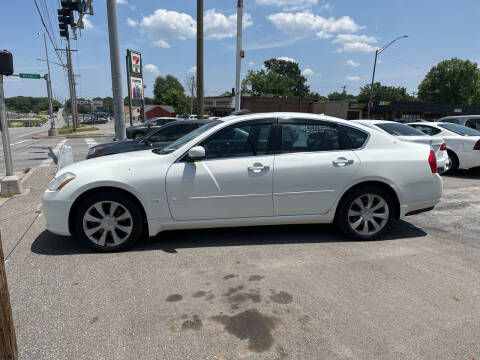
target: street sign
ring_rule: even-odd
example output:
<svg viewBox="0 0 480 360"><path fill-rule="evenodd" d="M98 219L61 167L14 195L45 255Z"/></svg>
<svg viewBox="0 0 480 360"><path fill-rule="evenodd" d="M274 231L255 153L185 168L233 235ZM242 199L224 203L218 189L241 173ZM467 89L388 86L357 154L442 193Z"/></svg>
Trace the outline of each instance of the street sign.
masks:
<svg viewBox="0 0 480 360"><path fill-rule="evenodd" d="M142 78L135 77L131 77L130 79L130 83L131 95L132 99L143 99L143 82Z"/></svg>
<svg viewBox="0 0 480 360"><path fill-rule="evenodd" d="M30 74L20 73L19 76L20 78L37 79L41 79L41 75L39 74Z"/></svg>
<svg viewBox="0 0 480 360"><path fill-rule="evenodd" d="M129 63L129 71L131 76L136 76L141 77L142 75L142 64L141 53L131 50L127 50L127 54Z"/></svg>
<svg viewBox="0 0 480 360"><path fill-rule="evenodd" d="M103 105L103 101L101 100L92 100L91 102L91 106L94 107L102 107Z"/></svg>

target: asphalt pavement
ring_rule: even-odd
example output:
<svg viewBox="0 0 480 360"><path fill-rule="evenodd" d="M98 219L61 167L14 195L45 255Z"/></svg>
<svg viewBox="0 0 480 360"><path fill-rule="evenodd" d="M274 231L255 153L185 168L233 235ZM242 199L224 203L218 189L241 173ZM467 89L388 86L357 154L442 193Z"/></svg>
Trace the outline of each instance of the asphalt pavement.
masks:
<svg viewBox="0 0 480 360"><path fill-rule="evenodd" d="M479 195L480 171L463 172L454 177L444 177L445 197L434 211L410 217L396 225L389 236L377 242L348 241L332 226L309 225L179 231L169 231L151 239L143 239L129 252L99 255L74 239L47 233L40 205L41 194L55 171L52 165L36 169L24 182L24 187L31 190L27 195L10 199L0 209L0 224L20 355L22 359L347 359L480 359L480 262Z"/></svg>

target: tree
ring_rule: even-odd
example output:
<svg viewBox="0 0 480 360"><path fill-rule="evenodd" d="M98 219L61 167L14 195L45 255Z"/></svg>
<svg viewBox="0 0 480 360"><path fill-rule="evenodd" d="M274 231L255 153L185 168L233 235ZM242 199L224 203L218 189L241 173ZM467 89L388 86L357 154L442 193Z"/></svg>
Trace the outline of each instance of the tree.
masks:
<svg viewBox="0 0 480 360"><path fill-rule="evenodd" d="M158 76L155 81L153 91L155 100L160 104L167 105L172 105L165 102L164 98L167 93L172 90L177 90L184 94L184 88L177 78L171 75L166 75L166 77Z"/></svg>
<svg viewBox="0 0 480 360"><path fill-rule="evenodd" d="M354 95L350 94L348 94L344 91L342 92L334 92L327 95L328 99L328 101L336 101L351 100L355 100L358 98Z"/></svg>
<svg viewBox="0 0 480 360"><path fill-rule="evenodd" d="M475 63L468 60L463 60L456 58L443 61L432 67L422 82L420 83L418 96L420 100L430 102L443 104L475 105L480 104L480 71Z"/></svg>
<svg viewBox="0 0 480 360"><path fill-rule="evenodd" d="M304 97L309 94L309 88L306 77L302 76L298 63L291 61L283 60L272 58L264 62L264 69L257 71L249 70L247 76L242 82L242 91L257 96L264 94L272 94L275 96L299 96Z"/></svg>
<svg viewBox="0 0 480 360"><path fill-rule="evenodd" d="M413 97L408 94L405 87L398 87L381 85L380 81L374 84L374 92L373 101L413 101ZM358 96L358 100L365 101L369 101L370 97L371 89L371 84L368 84L360 88L360 92Z"/></svg>
<svg viewBox="0 0 480 360"><path fill-rule="evenodd" d="M308 98L313 99L316 101L326 101L329 99L326 97L321 95L317 92L311 92L308 94Z"/></svg>
<svg viewBox="0 0 480 360"><path fill-rule="evenodd" d="M163 96L163 104L168 105L170 105L174 107L177 114L182 114L188 112L189 105L188 102L187 98L184 93L185 92L178 90L180 89L169 89Z"/></svg>
<svg viewBox="0 0 480 360"><path fill-rule="evenodd" d="M48 98L44 97L31 97L18 96L5 99L6 109L24 113L32 112L37 113L41 111L48 111L49 106L48 103ZM53 100L51 105L61 107L61 105L57 100Z"/></svg>

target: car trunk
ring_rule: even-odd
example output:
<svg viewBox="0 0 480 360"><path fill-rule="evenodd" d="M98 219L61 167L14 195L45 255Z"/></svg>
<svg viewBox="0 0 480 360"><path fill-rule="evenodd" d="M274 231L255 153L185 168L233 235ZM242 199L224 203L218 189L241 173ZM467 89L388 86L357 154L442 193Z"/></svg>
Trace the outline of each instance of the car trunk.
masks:
<svg viewBox="0 0 480 360"><path fill-rule="evenodd" d="M429 136L398 136L399 139L410 142L419 143L430 145L431 148L434 152L438 159L441 146L443 144L444 140L440 138L436 138Z"/></svg>

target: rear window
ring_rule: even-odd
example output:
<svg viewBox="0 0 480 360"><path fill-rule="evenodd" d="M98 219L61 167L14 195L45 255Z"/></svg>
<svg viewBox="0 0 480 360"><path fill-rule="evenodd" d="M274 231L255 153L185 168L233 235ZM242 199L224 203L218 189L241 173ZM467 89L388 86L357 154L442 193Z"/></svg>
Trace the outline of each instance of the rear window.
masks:
<svg viewBox="0 0 480 360"><path fill-rule="evenodd" d="M480 136L480 131L461 125L449 123L444 123L446 124L439 124L438 126L463 136Z"/></svg>
<svg viewBox="0 0 480 360"><path fill-rule="evenodd" d="M368 137L367 133L358 129L348 126L343 126L342 124L342 128L343 132L349 140L352 145L352 148L355 149L361 148L365 143Z"/></svg>
<svg viewBox="0 0 480 360"><path fill-rule="evenodd" d="M397 123L390 123L384 122L386 123L381 123L375 124L376 126L390 134L396 136L424 136L424 133L416 129L409 126Z"/></svg>

